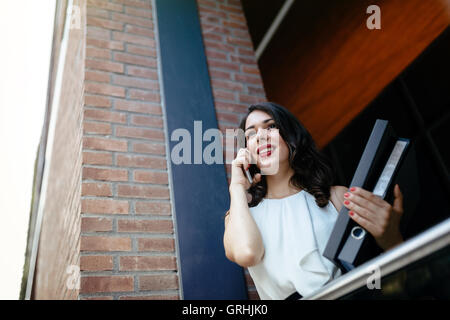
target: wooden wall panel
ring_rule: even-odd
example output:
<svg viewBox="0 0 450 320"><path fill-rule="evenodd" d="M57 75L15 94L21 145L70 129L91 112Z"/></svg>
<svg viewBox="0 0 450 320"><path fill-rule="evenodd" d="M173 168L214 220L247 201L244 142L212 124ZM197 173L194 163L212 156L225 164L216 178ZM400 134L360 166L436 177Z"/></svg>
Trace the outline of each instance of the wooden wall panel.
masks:
<svg viewBox="0 0 450 320"><path fill-rule="evenodd" d="M294 5L259 62L268 99L279 103L289 108L309 130L320 147L324 146L334 137L358 114L448 26L450 21L450 0L392 0L376 1L354 0L334 1L317 0L313 2L297 1ZM381 10L381 30L369 30L366 26L366 21L369 16L365 11L370 4L377 4Z"/></svg>

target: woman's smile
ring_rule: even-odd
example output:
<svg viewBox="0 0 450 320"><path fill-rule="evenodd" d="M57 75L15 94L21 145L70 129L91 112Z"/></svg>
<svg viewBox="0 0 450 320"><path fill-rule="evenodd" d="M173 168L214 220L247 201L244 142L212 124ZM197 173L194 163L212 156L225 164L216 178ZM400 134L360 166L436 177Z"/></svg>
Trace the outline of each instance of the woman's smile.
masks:
<svg viewBox="0 0 450 320"><path fill-rule="evenodd" d="M266 157L270 157L268 156L272 155L272 151L276 148L270 144L265 144L259 147L258 146L257 153L258 155L263 158Z"/></svg>

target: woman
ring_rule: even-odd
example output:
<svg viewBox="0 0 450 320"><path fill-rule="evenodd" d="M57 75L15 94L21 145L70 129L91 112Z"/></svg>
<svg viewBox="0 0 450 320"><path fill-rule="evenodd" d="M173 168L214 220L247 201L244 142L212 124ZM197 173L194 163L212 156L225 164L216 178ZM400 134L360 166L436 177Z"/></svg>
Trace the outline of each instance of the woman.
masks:
<svg viewBox="0 0 450 320"><path fill-rule="evenodd" d="M316 148L311 136L294 115L280 105L269 102L250 106L247 114L242 121L240 127L245 133L246 148L241 148L232 163L232 174L229 188L231 203L225 218L224 247L228 259L248 269L261 299L283 299L308 295L342 273L333 263L321 256L342 205L348 208L350 217L373 235L377 243L382 249L387 250L404 241L398 228L402 212L402 194L397 184L394 189L394 202L392 206L384 200L361 188L355 187L333 186L333 171L329 162ZM253 184L249 182L243 170L249 170L253 177ZM246 190L253 197L248 204Z"/></svg>

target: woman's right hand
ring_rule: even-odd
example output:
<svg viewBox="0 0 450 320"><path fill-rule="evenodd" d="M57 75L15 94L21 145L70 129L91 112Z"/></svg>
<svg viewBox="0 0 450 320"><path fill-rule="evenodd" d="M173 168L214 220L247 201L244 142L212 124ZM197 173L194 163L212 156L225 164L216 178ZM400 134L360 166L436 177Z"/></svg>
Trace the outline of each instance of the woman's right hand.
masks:
<svg viewBox="0 0 450 320"><path fill-rule="evenodd" d="M232 173L230 185L230 189L235 186L243 186L247 190L251 185L246 175L243 170L249 169L251 162L251 156L249 150L245 148L241 148L238 152L236 158L232 162ZM261 174L257 173L253 178L253 185L257 183L261 180Z"/></svg>

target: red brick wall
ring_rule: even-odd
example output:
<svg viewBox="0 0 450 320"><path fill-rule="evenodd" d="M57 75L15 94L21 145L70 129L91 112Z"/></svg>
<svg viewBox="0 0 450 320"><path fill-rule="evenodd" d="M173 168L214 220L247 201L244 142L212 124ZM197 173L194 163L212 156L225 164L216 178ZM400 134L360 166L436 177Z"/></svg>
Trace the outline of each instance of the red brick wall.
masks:
<svg viewBox="0 0 450 320"><path fill-rule="evenodd" d="M224 133L226 128L237 128L249 105L266 100L265 92L245 18L240 1L236 0L198 0L202 31L203 35L214 98L216 111L219 127ZM258 295L247 269L245 270L249 299L259 299ZM228 181L231 175L231 166L226 165Z"/></svg>
<svg viewBox="0 0 450 320"><path fill-rule="evenodd" d="M50 192L51 196L43 226L35 288L37 298L104 299L179 299L180 295L175 236L168 175L168 160L158 73L152 2L148 0L78 0L75 4L87 4L82 9L82 29L77 37L71 35L68 57L65 83L58 127ZM200 17L218 120L220 129L236 128L250 103L265 100L265 94L240 1L199 1ZM81 290L66 290L67 268L71 265L79 265L81 269ZM250 298L258 298L255 289L246 271ZM229 165L226 171L230 179Z"/></svg>
<svg viewBox="0 0 450 320"><path fill-rule="evenodd" d="M179 283L175 247L174 225L171 210L163 118L161 104L154 31L153 10L150 0L87 0L87 23L84 124L83 148L81 250L81 299L179 299Z"/></svg>
<svg viewBox="0 0 450 320"><path fill-rule="evenodd" d="M83 75L85 56L84 22L85 8L83 0L75 0L73 5L80 10L74 12L79 15L79 25L73 25L69 32L67 52L62 80L61 95L57 116L49 177L37 259L33 285L32 299L78 299L78 293L76 283L79 278L78 270L80 251L80 215L82 144L83 79ZM55 55L52 63L54 67L52 78L55 79L58 57L60 49L66 10L63 8L56 20L56 37L54 43L54 49Z"/></svg>

